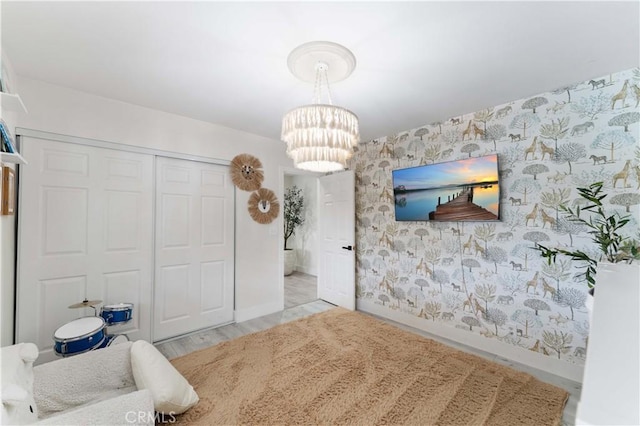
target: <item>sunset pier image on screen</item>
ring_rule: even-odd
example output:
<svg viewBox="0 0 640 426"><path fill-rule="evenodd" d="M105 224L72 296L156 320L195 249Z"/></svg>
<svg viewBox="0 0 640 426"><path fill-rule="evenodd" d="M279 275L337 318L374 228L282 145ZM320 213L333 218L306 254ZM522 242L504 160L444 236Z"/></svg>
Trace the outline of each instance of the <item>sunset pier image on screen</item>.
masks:
<svg viewBox="0 0 640 426"><path fill-rule="evenodd" d="M499 220L499 202L500 198L497 154L487 156L420 166L392 171L393 178L395 213L397 221L424 221L428 220L445 221L486 221Z"/></svg>

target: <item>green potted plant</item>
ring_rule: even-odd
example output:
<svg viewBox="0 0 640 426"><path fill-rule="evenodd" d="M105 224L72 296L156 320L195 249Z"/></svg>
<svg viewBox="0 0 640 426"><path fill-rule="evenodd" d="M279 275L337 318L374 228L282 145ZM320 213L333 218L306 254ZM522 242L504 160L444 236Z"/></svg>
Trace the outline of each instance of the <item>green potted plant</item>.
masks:
<svg viewBox="0 0 640 426"><path fill-rule="evenodd" d="M290 275L293 271L296 261L295 250L287 248L287 243L290 237L294 235L297 228L304 223L304 197L301 189L295 185L286 189L284 196L284 242L285 260L284 275Z"/></svg>
<svg viewBox="0 0 640 426"><path fill-rule="evenodd" d="M640 259L640 246L637 240L624 235L620 232L630 221L630 215L621 216L617 211L609 214L605 211L602 201L608 196L603 193L603 182L592 183L588 188L578 188L579 195L586 201L586 205L573 209L564 205L559 206L561 210L566 213L568 219L580 223L588 229L588 233L592 235L592 240L599 249L600 255L596 257L582 250L570 250L559 248L549 248L538 243L535 247L550 264L555 261L559 254L567 256L572 260L586 262L584 277L592 295L596 282L595 278L599 262L608 262L612 264L621 263L630 263L635 259ZM587 217L580 214L586 211L590 213Z"/></svg>
<svg viewBox="0 0 640 426"><path fill-rule="evenodd" d="M589 316L589 332L580 399L577 410L578 423L595 424L606 418L611 424L624 424L610 419L616 419L620 408L610 410L599 404L603 399L614 401L628 413L637 413L638 390L637 369L631 371L629 366L637 366L638 350L640 343L640 315L637 307L640 296L640 262L632 262L640 257L638 240L629 236L629 232L622 232L631 223L631 216L605 211L603 201L607 196L603 191L603 182L596 182L585 188L578 188L579 195L586 203L583 208L560 206L569 220L577 222L584 226L597 247L597 251L570 250L562 248L549 248L536 243L536 249L551 263L560 255L583 263L586 267L584 274L590 293L585 302ZM593 293L597 286L597 298Z"/></svg>

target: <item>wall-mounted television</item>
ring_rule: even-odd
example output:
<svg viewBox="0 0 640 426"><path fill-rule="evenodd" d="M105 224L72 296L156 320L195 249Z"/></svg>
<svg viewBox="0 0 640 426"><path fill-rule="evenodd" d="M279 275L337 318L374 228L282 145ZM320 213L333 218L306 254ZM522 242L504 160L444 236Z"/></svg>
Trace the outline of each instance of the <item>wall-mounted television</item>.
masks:
<svg viewBox="0 0 640 426"><path fill-rule="evenodd" d="M497 154L393 170L392 172L396 221L496 221L500 219L500 191Z"/></svg>

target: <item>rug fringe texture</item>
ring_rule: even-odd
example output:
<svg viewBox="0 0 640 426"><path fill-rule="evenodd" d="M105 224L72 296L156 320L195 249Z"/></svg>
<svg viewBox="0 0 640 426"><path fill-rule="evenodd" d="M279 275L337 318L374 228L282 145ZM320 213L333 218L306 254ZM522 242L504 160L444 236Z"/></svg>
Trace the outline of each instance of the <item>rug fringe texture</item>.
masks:
<svg viewBox="0 0 640 426"><path fill-rule="evenodd" d="M194 387L200 398L199 404L177 418L177 424L193 425L278 424L333 425L341 424L360 425L388 424L393 425L560 425L568 392L538 380L532 376L402 330L361 313L336 308L331 310L236 339L174 359L172 363Z"/></svg>

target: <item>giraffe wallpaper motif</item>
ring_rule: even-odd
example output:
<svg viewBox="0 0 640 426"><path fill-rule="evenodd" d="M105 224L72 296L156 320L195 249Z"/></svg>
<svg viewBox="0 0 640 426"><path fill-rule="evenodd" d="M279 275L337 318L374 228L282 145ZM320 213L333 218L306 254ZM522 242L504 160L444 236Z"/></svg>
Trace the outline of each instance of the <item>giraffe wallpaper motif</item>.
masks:
<svg viewBox="0 0 640 426"><path fill-rule="evenodd" d="M609 209L633 216L626 229L631 237L639 238L640 172L640 67L563 87L556 90L373 140L360 145L350 163L356 174L357 256L357 298L362 301L483 336L571 363L584 364L589 324L585 303L588 287L580 278L577 264L561 258L551 266L533 248L537 242L550 247L582 248L591 254L596 252L589 235L576 223L566 219L558 206L580 204L577 189L601 180L608 195L604 202ZM501 206L499 222L396 222L394 215L394 201L391 171L396 169L486 155L497 152L499 158Z"/></svg>

